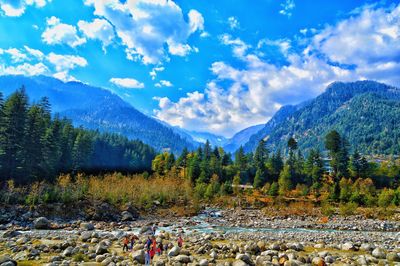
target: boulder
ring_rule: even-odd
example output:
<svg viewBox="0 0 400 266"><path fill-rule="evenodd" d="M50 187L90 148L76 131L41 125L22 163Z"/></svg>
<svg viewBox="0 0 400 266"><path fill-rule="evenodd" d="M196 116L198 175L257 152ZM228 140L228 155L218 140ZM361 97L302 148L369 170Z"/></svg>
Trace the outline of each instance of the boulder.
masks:
<svg viewBox="0 0 400 266"><path fill-rule="evenodd" d="M43 217L38 217L40 218L35 219L33 223L34 228L37 229L49 229L51 227L51 223L50 222L47 218Z"/></svg>
<svg viewBox="0 0 400 266"><path fill-rule="evenodd" d="M178 246L174 246L169 252L168 250L168 255L169 257L173 257L179 255L180 251L180 248Z"/></svg>
<svg viewBox="0 0 400 266"><path fill-rule="evenodd" d="M134 220L134 219L133 215L129 212L127 211L123 211L121 214L121 220L124 221L130 221Z"/></svg>
<svg viewBox="0 0 400 266"><path fill-rule="evenodd" d="M98 255L95 257L95 261L100 263L101 262L106 259L106 256L104 255Z"/></svg>
<svg viewBox="0 0 400 266"><path fill-rule="evenodd" d="M90 238L91 240L92 234L92 233L88 231L85 231L81 233L80 238L83 242L87 242Z"/></svg>
<svg viewBox="0 0 400 266"><path fill-rule="evenodd" d="M184 263L186 264L187 263L191 262L191 258L189 256L185 255L179 255L173 258L173 260L177 262Z"/></svg>
<svg viewBox="0 0 400 266"><path fill-rule="evenodd" d="M241 260L235 260L232 265L233 266L247 266L249 265L245 262Z"/></svg>
<svg viewBox="0 0 400 266"><path fill-rule="evenodd" d="M131 253L131 255L132 259L138 263L141 264L145 264L145 252L142 250L138 250Z"/></svg>
<svg viewBox="0 0 400 266"><path fill-rule="evenodd" d="M152 233L152 229L151 226L144 226L140 229L139 234Z"/></svg>
<svg viewBox="0 0 400 266"><path fill-rule="evenodd" d="M207 259L203 259L199 261L199 266L208 266L209 264L208 260Z"/></svg>
<svg viewBox="0 0 400 266"><path fill-rule="evenodd" d="M353 250L355 249L353 243L349 242L347 242L341 245L341 249L347 251Z"/></svg>
<svg viewBox="0 0 400 266"><path fill-rule="evenodd" d="M1 255L0 258L0 265L4 265L2 264L7 265L4 263L8 263L8 265L18 265L16 264L18 263L13 260L7 255Z"/></svg>
<svg viewBox="0 0 400 266"><path fill-rule="evenodd" d="M372 252L372 256L379 259L384 259L386 258L386 254L384 250L380 248L375 248Z"/></svg>
<svg viewBox="0 0 400 266"><path fill-rule="evenodd" d="M314 257L312 260L312 265L315 266L326 266L326 264L323 258L319 257Z"/></svg>
<svg viewBox="0 0 400 266"><path fill-rule="evenodd" d="M360 247L360 250L365 251L371 251L375 248L373 244L367 243L362 243Z"/></svg>
<svg viewBox="0 0 400 266"><path fill-rule="evenodd" d="M235 258L237 260L241 260L247 264L251 265L254 263L250 260L252 259L246 254L237 254Z"/></svg>
<svg viewBox="0 0 400 266"><path fill-rule="evenodd" d="M74 250L73 247L67 247L63 252L63 256L68 257L72 256Z"/></svg>
<svg viewBox="0 0 400 266"><path fill-rule="evenodd" d="M91 223L86 222L82 222L80 225L80 228L87 231L91 231L95 229L93 224Z"/></svg>
<svg viewBox="0 0 400 266"><path fill-rule="evenodd" d="M108 245L103 241L98 244L97 245L95 251L96 255L101 255L107 253L108 253Z"/></svg>
<svg viewBox="0 0 400 266"><path fill-rule="evenodd" d="M10 238L15 237L21 235L21 233L15 230L7 230L7 231L3 233L2 237L5 238Z"/></svg>

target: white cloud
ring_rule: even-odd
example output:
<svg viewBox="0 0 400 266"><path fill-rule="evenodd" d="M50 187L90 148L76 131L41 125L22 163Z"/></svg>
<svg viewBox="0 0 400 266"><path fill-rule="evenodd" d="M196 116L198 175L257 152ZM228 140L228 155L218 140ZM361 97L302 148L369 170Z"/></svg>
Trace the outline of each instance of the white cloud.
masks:
<svg viewBox="0 0 400 266"><path fill-rule="evenodd" d="M54 77L61 80L65 82L72 81L78 81L75 77L71 76L68 71L59 71L61 72L54 73L53 76Z"/></svg>
<svg viewBox="0 0 400 266"><path fill-rule="evenodd" d="M0 64L0 74L3 75L20 75L33 76L37 75L46 74L50 71L49 70L45 64L41 63L31 64L27 63L23 63L15 66L7 66L3 64Z"/></svg>
<svg viewBox="0 0 400 266"><path fill-rule="evenodd" d="M252 125L266 122L282 105L298 103L306 99L314 97L322 92L332 81L352 81L362 79L372 79L400 87L400 42L399 31L400 5L387 10L366 8L357 15L349 18L335 25L327 26L306 40L309 44L303 51L297 52L291 49L291 42L286 40L263 40L259 43L261 48L265 45L272 45L281 49L287 63L283 65L275 65L267 59L260 58L257 54L258 50L251 51L248 44L241 40L227 35L221 36L221 42L232 46L234 55L240 59L244 65L237 68L225 62L220 61L213 63L210 69L216 78L210 81L203 92L196 91L189 93L175 102L166 97L157 99L160 108L153 111L158 119L192 130L207 130L230 137L239 130Z"/></svg>
<svg viewBox="0 0 400 266"><path fill-rule="evenodd" d="M86 59L82 57L73 55L66 55L56 54L52 52L46 57L48 61L53 64L57 72L61 72L71 70L77 67L84 67L88 64Z"/></svg>
<svg viewBox="0 0 400 266"><path fill-rule="evenodd" d="M42 34L42 40L46 43L51 45L58 44L66 44L74 48L75 47L84 44L87 40L78 36L76 27L68 24L63 23L56 17L53 16L47 19L47 27Z"/></svg>
<svg viewBox="0 0 400 266"><path fill-rule="evenodd" d="M114 31L112 26L108 21L104 19L99 19L97 18L90 22L80 20L78 23L79 28L84 34L88 39L98 40L102 41L103 49L107 46L111 44L114 38Z"/></svg>
<svg viewBox="0 0 400 266"><path fill-rule="evenodd" d="M37 8L41 8L45 6L48 2L51 2L51 0L0 0L0 8L5 16L18 17L24 14L25 11L27 6L36 6Z"/></svg>
<svg viewBox="0 0 400 266"><path fill-rule="evenodd" d="M227 34L224 34L220 36L220 40L222 44L232 46L233 52L236 57L240 58L244 57L243 56L246 52L251 46L247 44L239 38L233 39L231 35Z"/></svg>
<svg viewBox="0 0 400 266"><path fill-rule="evenodd" d="M23 53L23 52L18 49L14 48L8 48L10 49L2 50L2 53L7 54L11 57L11 61L14 63L22 62L28 60L28 59L27 55Z"/></svg>
<svg viewBox="0 0 400 266"><path fill-rule="evenodd" d="M25 45L24 47L27 52L32 56L40 60L44 58L44 54L39 50L31 48Z"/></svg>
<svg viewBox="0 0 400 266"><path fill-rule="evenodd" d="M286 0L285 2L281 4L282 9L279 12L279 13L288 17L291 17L292 15L292 11L295 7L295 5L294 0Z"/></svg>
<svg viewBox="0 0 400 266"><path fill-rule="evenodd" d="M240 24L236 17L231 16L231 17L228 18L228 22L231 29L234 30L232 29L236 29L240 28Z"/></svg>
<svg viewBox="0 0 400 266"><path fill-rule="evenodd" d="M127 88L136 89L140 89L144 88L144 83L140 82L135 79L131 78L111 78L109 81L114 84L120 87Z"/></svg>
<svg viewBox="0 0 400 266"><path fill-rule="evenodd" d="M157 72L161 72L165 70L165 68L161 66L157 67L154 67L149 74L151 76L152 80L156 80L155 79L157 75Z"/></svg>
<svg viewBox="0 0 400 266"><path fill-rule="evenodd" d="M173 87L173 85L170 81L166 80L160 80L160 82L155 84L156 87Z"/></svg>
<svg viewBox="0 0 400 266"><path fill-rule="evenodd" d="M195 32L204 31L204 18L197 10L190 10L188 14L188 21L185 21L181 8L173 1L169 0L128 0L122 3L117 0L86 0L84 4L94 6L94 14L106 18L114 27L117 35L125 48L126 55L129 60L139 60L146 64L156 64L168 59L168 53L173 55L182 56L186 56L188 53L196 50L187 43L189 36Z"/></svg>

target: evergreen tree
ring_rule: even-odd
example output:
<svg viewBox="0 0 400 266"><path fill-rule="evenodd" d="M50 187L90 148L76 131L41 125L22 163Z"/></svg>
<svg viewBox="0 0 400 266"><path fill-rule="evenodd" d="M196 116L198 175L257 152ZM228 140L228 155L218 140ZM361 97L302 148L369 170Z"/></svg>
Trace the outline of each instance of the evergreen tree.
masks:
<svg viewBox="0 0 400 266"><path fill-rule="evenodd" d="M279 189L279 193L280 195L284 195L289 191L292 189L291 175L290 170L290 166L286 164L280 174L278 181Z"/></svg>
<svg viewBox="0 0 400 266"><path fill-rule="evenodd" d="M4 141L2 150L4 155L3 157L2 174L6 179L13 179L19 182L24 182L26 178L26 169L25 165L26 153L25 146L26 148L26 131L25 129L27 117L28 103L28 99L24 87L14 93L5 101L3 110L4 116Z"/></svg>
<svg viewBox="0 0 400 266"><path fill-rule="evenodd" d="M235 154L235 164L238 168L241 171L245 171L247 168L247 158L244 152L244 150L242 146L241 146L237 152Z"/></svg>

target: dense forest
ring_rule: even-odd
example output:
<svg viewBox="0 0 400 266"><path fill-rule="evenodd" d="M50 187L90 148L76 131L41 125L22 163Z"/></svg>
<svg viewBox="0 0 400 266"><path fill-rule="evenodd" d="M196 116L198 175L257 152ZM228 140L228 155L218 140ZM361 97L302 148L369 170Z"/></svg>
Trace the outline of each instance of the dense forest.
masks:
<svg viewBox="0 0 400 266"><path fill-rule="evenodd" d="M280 149L287 154L286 140L291 136L295 136L303 153L313 148L324 149L324 137L330 130L334 129L343 134L352 149L356 149L362 154L383 154L387 155L400 153L400 133L398 125L400 118L400 89L376 82L370 81L358 81L349 83L334 82L321 95L314 99L296 106L285 106L256 134L251 137L248 143L244 145L245 151L254 151L259 141L264 139L270 149L276 151Z"/></svg>
<svg viewBox="0 0 400 266"><path fill-rule="evenodd" d="M212 148L208 142L202 147L193 152L184 151L176 160L174 155L166 153L157 155L152 165L153 170L158 175L180 176L188 180L193 186L195 195L199 198L208 199L218 196L239 193L245 184L261 191L265 194L273 197L280 196L304 196L311 195L317 199L323 195L324 199L336 202L351 202L362 205L373 205L377 203L381 194L381 201L396 204L400 204L400 192L398 185L400 174L400 162L394 159L380 164L369 161L357 151L349 154L349 142L336 131L332 130L324 138L324 146L329 156L329 162L325 163L324 159L318 149L311 149L305 158L295 139L291 136L287 141L288 155L284 158L280 151L276 152L269 152L264 141L260 141L254 153L245 153L242 147L234 154L234 160L220 148Z"/></svg>
<svg viewBox="0 0 400 266"><path fill-rule="evenodd" d="M47 98L43 98L39 102L30 104L24 88L22 88L9 96L5 101L0 93L0 176L2 181L12 179L20 183L32 182L38 180L45 180L52 181L62 172L93 171L106 170L131 171L141 171L150 170L151 162L155 155L154 149L138 140L133 141L116 134L105 134L94 131L89 131L82 128L74 128L69 120L60 118L56 116L52 118L50 105Z"/></svg>

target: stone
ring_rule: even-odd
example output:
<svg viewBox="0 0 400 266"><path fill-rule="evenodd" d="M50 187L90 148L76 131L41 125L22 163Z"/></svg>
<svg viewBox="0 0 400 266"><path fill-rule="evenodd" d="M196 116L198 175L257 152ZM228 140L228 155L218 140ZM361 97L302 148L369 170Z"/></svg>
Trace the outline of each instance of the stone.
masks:
<svg viewBox="0 0 400 266"><path fill-rule="evenodd" d="M98 244L97 243L96 249L95 251L96 255L101 255L107 253L108 253L108 245L103 241Z"/></svg>
<svg viewBox="0 0 400 266"><path fill-rule="evenodd" d="M21 235L21 233L15 230L7 230L7 231L3 233L2 237L5 238L10 238L15 237Z"/></svg>
<svg viewBox="0 0 400 266"><path fill-rule="evenodd" d="M373 244L367 243L362 243L359 249L363 251L370 251L374 249L375 248Z"/></svg>
<svg viewBox="0 0 400 266"><path fill-rule="evenodd" d="M179 255L180 251L180 248L178 246L174 246L169 252L168 250L168 255L169 257L173 257Z"/></svg>
<svg viewBox="0 0 400 266"><path fill-rule="evenodd" d="M375 248L372 252L372 256L379 259L385 259L386 257L385 251L383 249L379 248Z"/></svg>
<svg viewBox="0 0 400 266"><path fill-rule="evenodd" d="M67 257L72 256L74 248L73 250L73 247L67 247L63 252L63 256Z"/></svg>
<svg viewBox="0 0 400 266"><path fill-rule="evenodd" d="M237 254L235 258L236 260L240 260L244 261L247 264L253 264L250 257L246 254Z"/></svg>
<svg viewBox="0 0 400 266"><path fill-rule="evenodd" d="M112 258L110 257L106 258L101 262L101 265L110 265L112 262Z"/></svg>
<svg viewBox="0 0 400 266"><path fill-rule="evenodd" d="M152 230L151 226L145 226L141 227L141 228L139 232L139 234L151 233L152 231Z"/></svg>
<svg viewBox="0 0 400 266"><path fill-rule="evenodd" d="M249 265L245 262L241 260L235 260L232 265L233 266L247 266Z"/></svg>
<svg viewBox="0 0 400 266"><path fill-rule="evenodd" d="M211 258L213 259L217 259L218 258L218 254L214 251L212 251L210 255Z"/></svg>
<svg viewBox="0 0 400 266"><path fill-rule="evenodd" d="M91 223L86 222L82 222L80 225L80 228L87 231L91 231L95 229L93 224Z"/></svg>
<svg viewBox="0 0 400 266"><path fill-rule="evenodd" d="M7 255L3 255L1 256L0 257L0 265L2 265L9 262L14 263L16 263L12 265L16 265L18 264Z"/></svg>
<svg viewBox="0 0 400 266"><path fill-rule="evenodd" d="M142 250L138 250L131 253L131 255L132 259L137 262L141 264L145 264L145 252Z"/></svg>
<svg viewBox="0 0 400 266"><path fill-rule="evenodd" d="M342 244L341 249L347 251L354 250L354 246L353 243L349 242L345 242L347 243Z"/></svg>
<svg viewBox="0 0 400 266"><path fill-rule="evenodd" d="M187 263L191 262L191 258L189 256L185 255L179 255L175 257L174 256L173 260L181 263Z"/></svg>
<svg viewBox="0 0 400 266"><path fill-rule="evenodd" d="M121 220L124 221L130 221L134 220L134 219L133 215L129 212L127 211L123 211L121 214Z"/></svg>
<svg viewBox="0 0 400 266"><path fill-rule="evenodd" d="M37 229L50 229L51 225L50 221L45 217L38 217L40 218L35 219L33 223L34 228Z"/></svg>
<svg viewBox="0 0 400 266"><path fill-rule="evenodd" d="M208 260L207 259L203 259L199 261L199 266L208 266L209 264Z"/></svg>
<svg viewBox="0 0 400 266"><path fill-rule="evenodd" d="M5 262L1 264L0 265L3 266L16 266L17 264L18 263L12 260Z"/></svg>
<svg viewBox="0 0 400 266"><path fill-rule="evenodd" d="M104 255L98 255L95 257L95 261L98 262L103 262L101 261L105 260L106 256Z"/></svg>
<svg viewBox="0 0 400 266"><path fill-rule="evenodd" d="M314 257L312 260L312 265L315 266L326 266L326 264L323 258L319 257Z"/></svg>
<svg viewBox="0 0 400 266"><path fill-rule="evenodd" d="M87 242L90 238L91 240L92 234L92 233L88 231L85 231L81 233L80 238L83 242Z"/></svg>
<svg viewBox="0 0 400 266"><path fill-rule="evenodd" d="M289 260L285 262L284 265L285 266L299 266L303 264L304 263L299 262L301 261L293 260Z"/></svg>

